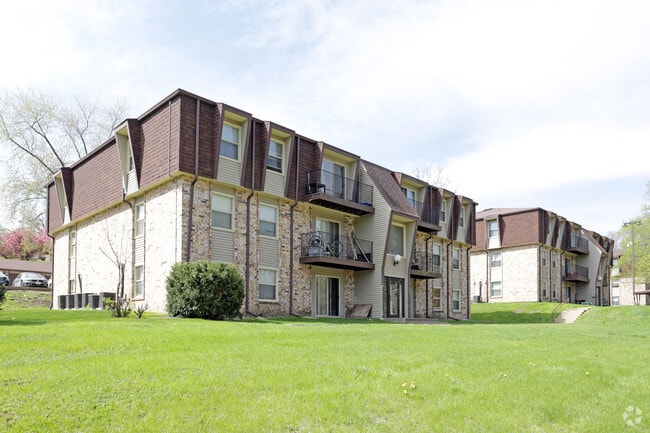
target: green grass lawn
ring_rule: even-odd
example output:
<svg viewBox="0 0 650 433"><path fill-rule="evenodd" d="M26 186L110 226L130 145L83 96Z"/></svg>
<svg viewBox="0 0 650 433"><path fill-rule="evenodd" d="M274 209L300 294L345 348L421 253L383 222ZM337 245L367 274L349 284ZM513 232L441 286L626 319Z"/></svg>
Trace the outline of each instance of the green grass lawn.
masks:
<svg viewBox="0 0 650 433"><path fill-rule="evenodd" d="M441 325L412 325L363 320L340 320L284 319L217 322L169 318L146 313L143 318L112 319L103 311L52 311L42 308L8 308L6 303L0 313L0 431L23 432L474 432L603 432L650 431L650 378L648 374L650 307L594 307L574 324L549 324L552 304L476 305L472 323ZM630 405L644 412L639 424L628 426L622 415Z"/></svg>

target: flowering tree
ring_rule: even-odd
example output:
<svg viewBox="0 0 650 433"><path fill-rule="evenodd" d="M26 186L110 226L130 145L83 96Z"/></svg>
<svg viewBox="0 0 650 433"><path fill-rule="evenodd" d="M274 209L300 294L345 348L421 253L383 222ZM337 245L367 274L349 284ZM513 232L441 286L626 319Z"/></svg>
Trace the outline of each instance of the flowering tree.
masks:
<svg viewBox="0 0 650 433"><path fill-rule="evenodd" d="M27 260L42 259L50 254L52 249L52 243L45 230L38 232L24 228L19 228L14 230L0 234L0 256L7 259L14 259Z"/></svg>

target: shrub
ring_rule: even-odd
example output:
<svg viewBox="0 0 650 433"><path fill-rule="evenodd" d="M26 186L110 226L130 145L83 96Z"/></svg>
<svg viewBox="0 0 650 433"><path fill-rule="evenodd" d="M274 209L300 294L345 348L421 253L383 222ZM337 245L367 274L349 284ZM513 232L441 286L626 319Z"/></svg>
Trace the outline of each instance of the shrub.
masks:
<svg viewBox="0 0 650 433"><path fill-rule="evenodd" d="M123 317L129 317L132 310L131 301L126 297L116 297L115 299L109 298L104 298L104 308L110 311L112 317L118 318Z"/></svg>
<svg viewBox="0 0 650 433"><path fill-rule="evenodd" d="M0 284L0 307L6 300L6 287L4 284Z"/></svg>
<svg viewBox="0 0 650 433"><path fill-rule="evenodd" d="M177 316L218 320L239 315L244 297L244 281L242 275L234 265L207 261L197 261L199 262L178 263L173 266L166 281L167 295L167 310L170 315Z"/></svg>

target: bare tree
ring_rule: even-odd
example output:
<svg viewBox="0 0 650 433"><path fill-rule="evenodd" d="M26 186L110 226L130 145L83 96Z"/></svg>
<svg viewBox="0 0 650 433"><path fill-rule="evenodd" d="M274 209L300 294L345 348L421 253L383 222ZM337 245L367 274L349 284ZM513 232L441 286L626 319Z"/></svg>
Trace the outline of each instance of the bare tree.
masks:
<svg viewBox="0 0 650 433"><path fill-rule="evenodd" d="M60 168L67 166L81 158L110 137L116 125L125 117L126 105L120 100L108 105L84 101L78 98L74 99L74 104L67 104L53 96L34 90L19 89L14 91L5 91L0 98L0 142L10 150L10 155L2 171L5 178L0 189L9 200L5 209L9 209L9 218L13 220L19 219L21 224L38 228L44 226L44 216L46 197L43 187Z"/></svg>
<svg viewBox="0 0 650 433"><path fill-rule="evenodd" d="M438 167L434 170L431 163L428 167L416 167L413 171L413 176L431 185L442 188L452 191L456 188L451 188L451 179L442 173L445 169Z"/></svg>

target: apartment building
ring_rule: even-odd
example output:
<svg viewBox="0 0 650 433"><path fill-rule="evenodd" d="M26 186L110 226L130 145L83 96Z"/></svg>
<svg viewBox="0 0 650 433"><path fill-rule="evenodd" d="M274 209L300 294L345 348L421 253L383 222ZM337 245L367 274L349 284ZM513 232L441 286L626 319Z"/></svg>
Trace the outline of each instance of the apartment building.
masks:
<svg viewBox="0 0 650 433"><path fill-rule="evenodd" d="M68 293L114 291L122 274L126 293L136 303L146 303L152 311L165 311L165 280L172 265L182 261L210 260L235 264L245 277L244 315L288 315L344 317L360 304L367 307L372 318L414 319L419 318L469 318L469 251L474 239L475 203L470 199L376 165L348 151L298 134L292 129L253 117L249 112L178 89L135 120L130 118L117 128L112 138L72 166L60 170L48 185L48 231L54 240L53 299Z"/></svg>
<svg viewBox="0 0 650 433"><path fill-rule="evenodd" d="M473 302L535 302L539 301L585 303L596 305L612 305L610 276L613 259L614 241L597 233L584 229L578 224L542 208L502 208L484 210L477 213L476 220L477 241L471 252L471 281Z"/></svg>

